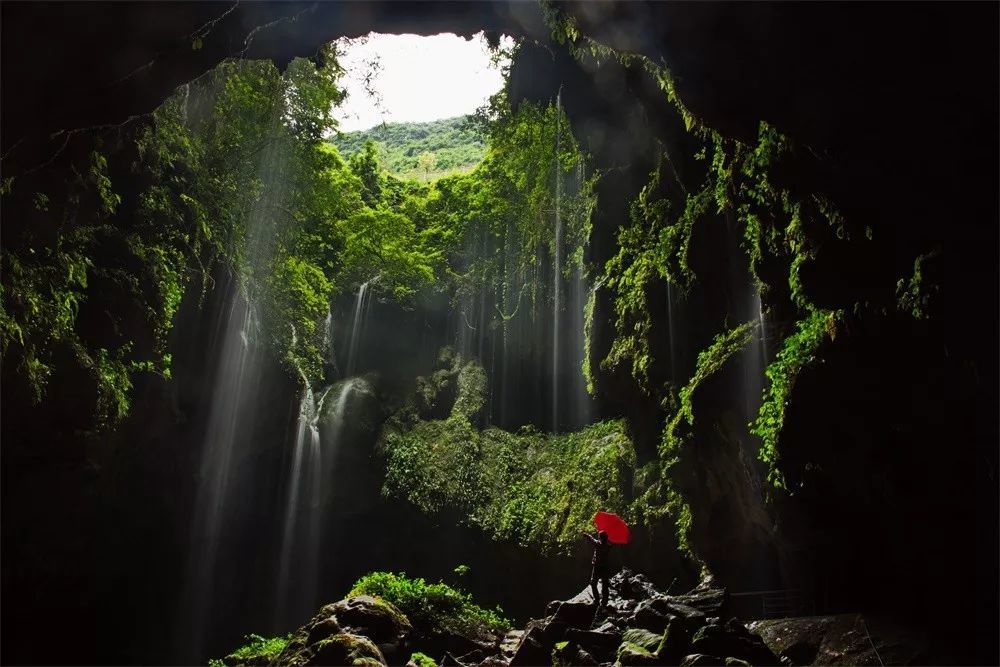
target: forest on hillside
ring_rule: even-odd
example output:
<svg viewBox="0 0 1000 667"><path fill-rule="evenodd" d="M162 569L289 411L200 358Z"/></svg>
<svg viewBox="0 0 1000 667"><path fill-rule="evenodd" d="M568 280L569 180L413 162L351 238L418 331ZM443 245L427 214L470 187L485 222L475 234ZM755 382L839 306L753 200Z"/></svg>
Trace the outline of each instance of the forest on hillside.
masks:
<svg viewBox="0 0 1000 667"><path fill-rule="evenodd" d="M368 141L374 142L381 163L391 176L401 179L427 181L449 175L471 171L485 157L486 147L483 125L473 116L460 116L451 118L420 123L385 123L366 130L338 133L331 141L345 158L349 158L362 150Z"/></svg>

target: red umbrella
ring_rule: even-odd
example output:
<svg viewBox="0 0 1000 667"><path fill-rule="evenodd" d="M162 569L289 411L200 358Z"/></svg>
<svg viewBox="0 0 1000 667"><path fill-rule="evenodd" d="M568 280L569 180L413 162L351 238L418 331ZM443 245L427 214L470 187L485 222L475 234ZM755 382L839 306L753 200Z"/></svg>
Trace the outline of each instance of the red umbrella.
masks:
<svg viewBox="0 0 1000 667"><path fill-rule="evenodd" d="M630 530L626 523L616 514L600 511L595 514L593 521L599 531L605 531L608 535L609 542L616 544L627 544L630 539Z"/></svg>

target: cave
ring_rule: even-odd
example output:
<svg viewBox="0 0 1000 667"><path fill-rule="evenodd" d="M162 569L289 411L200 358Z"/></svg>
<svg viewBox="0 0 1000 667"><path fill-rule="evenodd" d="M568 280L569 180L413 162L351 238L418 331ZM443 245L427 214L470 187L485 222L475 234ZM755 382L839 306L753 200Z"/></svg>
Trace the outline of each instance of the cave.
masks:
<svg viewBox="0 0 1000 667"><path fill-rule="evenodd" d="M823 664L998 664L998 650L998 144L998 6L994 3L889 3L429 2L3 3L0 141L2 405L2 658L7 664L247 664L234 647L281 637L276 664L357 664L365 650L387 664L599 664L704 664L664 649L676 625L644 627L663 641L638 650L620 622L618 652L600 660L551 635L590 573L591 548L580 536L597 509L625 516L633 532L614 560L688 611L705 591L725 591L724 617L699 629L694 644L710 648L730 615L742 623L821 618L828 636L864 633L864 650ZM407 175L387 173L385 155L333 140L331 109L342 103L343 45L373 35L444 35L480 40L506 61L502 91L455 132L478 136L484 156L431 179L430 148L409 146ZM386 644L373 629L361 648L305 641L327 622L350 626L352 595L425 584L490 627L526 627L513 655L478 653L439 630ZM773 644L747 661L822 662L817 649Z"/></svg>

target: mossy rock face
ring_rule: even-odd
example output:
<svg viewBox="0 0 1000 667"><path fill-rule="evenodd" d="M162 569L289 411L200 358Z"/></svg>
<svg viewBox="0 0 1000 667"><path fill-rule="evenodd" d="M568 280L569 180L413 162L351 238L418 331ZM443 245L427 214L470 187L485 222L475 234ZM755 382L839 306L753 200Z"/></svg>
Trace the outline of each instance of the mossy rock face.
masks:
<svg viewBox="0 0 1000 667"><path fill-rule="evenodd" d="M691 636L686 622L676 618L671 620L662 636L661 641L656 651L657 656L666 662L673 663L679 662L683 656L688 654L691 643Z"/></svg>
<svg viewBox="0 0 1000 667"><path fill-rule="evenodd" d="M574 642L570 641L562 641L556 643L552 653L552 663L553 667L572 667L582 665L590 666L599 664L596 659Z"/></svg>
<svg viewBox="0 0 1000 667"><path fill-rule="evenodd" d="M647 652L651 654L655 653L660 645L662 640L662 635L651 632L644 629L630 628L623 633L622 640L625 643L633 644L642 648Z"/></svg>
<svg viewBox="0 0 1000 667"><path fill-rule="evenodd" d="M659 662L655 655L641 646L627 641L624 641L618 649L617 656L616 665L627 666L650 666L655 665Z"/></svg>
<svg viewBox="0 0 1000 667"><path fill-rule="evenodd" d="M388 665L379 648L369 639L363 636L343 633L322 641L314 646L312 655L304 665L342 665L376 667Z"/></svg>

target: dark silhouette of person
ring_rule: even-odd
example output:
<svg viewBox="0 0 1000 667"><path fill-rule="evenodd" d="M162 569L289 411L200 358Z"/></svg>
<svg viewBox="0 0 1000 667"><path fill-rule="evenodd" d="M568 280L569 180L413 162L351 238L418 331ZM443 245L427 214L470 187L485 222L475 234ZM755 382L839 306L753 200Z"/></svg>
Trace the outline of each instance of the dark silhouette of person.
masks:
<svg viewBox="0 0 1000 667"><path fill-rule="evenodd" d="M600 607L606 607L608 598L610 566L609 559L610 544L608 540L608 534L604 531L599 531L596 537L587 532L581 533L595 546L592 558L592 571L590 583L595 604L599 602L597 584L599 579L602 583L602 596L600 600Z"/></svg>

